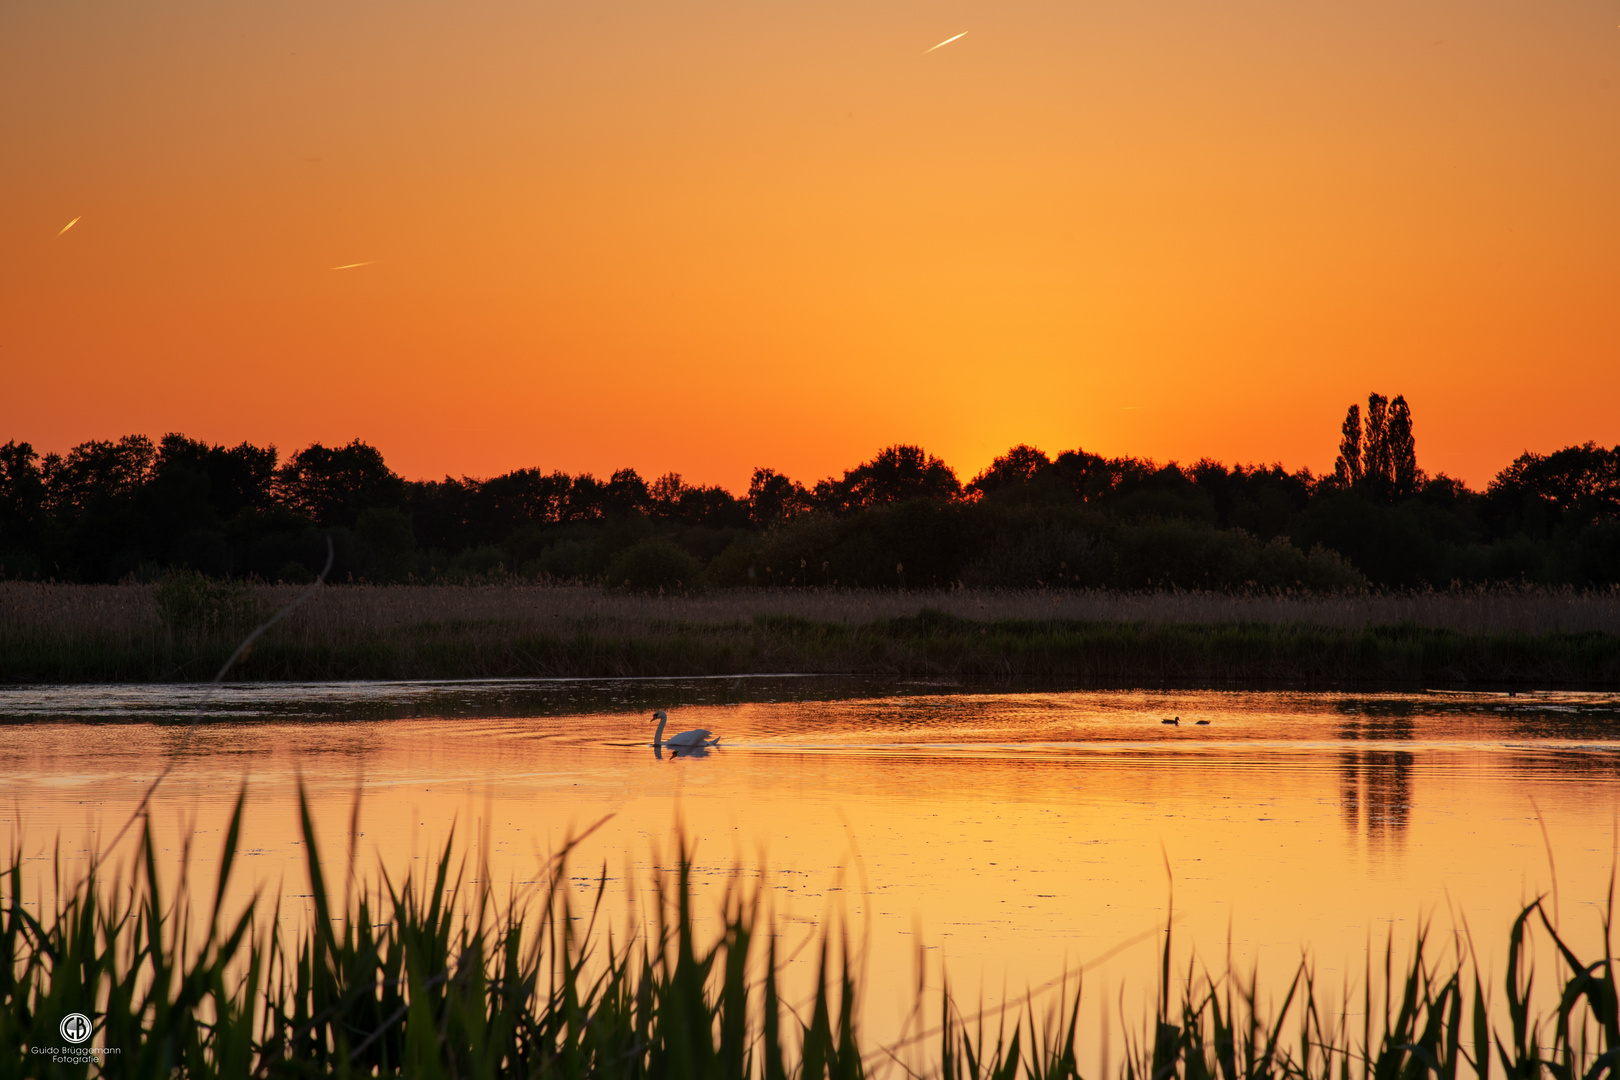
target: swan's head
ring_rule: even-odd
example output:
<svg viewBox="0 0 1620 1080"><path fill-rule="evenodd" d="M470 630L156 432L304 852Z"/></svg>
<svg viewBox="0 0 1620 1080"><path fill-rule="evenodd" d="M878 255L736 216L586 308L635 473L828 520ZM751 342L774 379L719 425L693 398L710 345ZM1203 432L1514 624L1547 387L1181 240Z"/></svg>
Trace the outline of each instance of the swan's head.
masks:
<svg viewBox="0 0 1620 1080"><path fill-rule="evenodd" d="M668 721L667 713L663 710L656 710L652 715L652 720L657 721Z"/></svg>

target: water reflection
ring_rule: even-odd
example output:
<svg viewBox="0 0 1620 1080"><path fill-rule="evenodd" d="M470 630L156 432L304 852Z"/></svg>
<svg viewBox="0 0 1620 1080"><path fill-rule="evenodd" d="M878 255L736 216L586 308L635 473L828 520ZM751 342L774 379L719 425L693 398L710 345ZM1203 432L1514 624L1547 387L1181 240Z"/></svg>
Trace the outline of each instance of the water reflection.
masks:
<svg viewBox="0 0 1620 1080"><path fill-rule="evenodd" d="M363 852L398 874L433 856L455 824L498 883L531 881L544 856L593 823L605 822L578 851L576 867L644 888L650 868L670 866L676 828L700 841L698 879L723 885L733 865L771 877L770 903L807 926L844 915L872 931L874 971L905 981L918 937L947 955L964 983L982 973L989 988L1044 981L1069 960L1100 955L1162 922L1173 874L1176 909L1202 955L1286 969L1308 945L1331 971L1389 928L1456 903L1476 929L1508 927L1522 898L1546 887L1546 855L1530 796L1548 819L1566 906L1606 896L1612 825L1620 806L1620 707L1613 696L1387 695L1165 691L968 693L897 683L843 697L816 680L593 682L226 687L211 699L188 687L0 689L0 824L48 866L59 835L65 876L94 856L172 759L152 820L161 845L201 862L217 851L237 790L250 789L239 887L283 899L286 919L308 917L296 793L302 777L327 856L346 851L354 793L363 792ZM650 746L649 710L667 707L681 727L725 732L724 748ZM1152 946L1120 958L1121 970L1153 969Z"/></svg>
<svg viewBox="0 0 1620 1080"><path fill-rule="evenodd" d="M1372 844L1399 843L1409 823L1413 799L1413 754L1403 751L1344 751L1339 755L1342 814L1345 827L1350 833L1364 836Z"/></svg>
<svg viewBox="0 0 1620 1080"><path fill-rule="evenodd" d="M1401 844L1411 819L1415 758L1410 751L1381 747L1356 750L1347 749L1339 753L1339 772L1343 821L1348 833L1364 837L1373 848ZM1376 701L1348 700L1340 703L1340 712L1347 714L1335 733L1340 740L1373 742L1410 741L1416 736L1415 709L1410 701Z"/></svg>
<svg viewBox="0 0 1620 1080"><path fill-rule="evenodd" d="M635 714L657 707L716 706L760 702L807 702L953 694L961 688L950 680L902 680L836 675L746 675L633 679L598 678L366 681L331 683L236 683L217 688L204 684L160 684L41 686L0 689L0 722L65 719L186 723L197 717L268 720L306 718L345 720Z"/></svg>
<svg viewBox="0 0 1620 1080"><path fill-rule="evenodd" d="M689 746L677 745L661 746L655 745L654 750L657 757L662 759L667 751L668 755L671 760L678 758L689 759L702 759L710 756L711 744L695 744Z"/></svg>

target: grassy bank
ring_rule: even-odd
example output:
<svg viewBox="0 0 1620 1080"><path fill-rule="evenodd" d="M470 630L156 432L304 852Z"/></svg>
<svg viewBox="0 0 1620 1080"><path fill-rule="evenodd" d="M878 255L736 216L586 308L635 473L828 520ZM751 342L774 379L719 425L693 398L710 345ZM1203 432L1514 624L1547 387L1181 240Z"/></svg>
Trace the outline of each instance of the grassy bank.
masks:
<svg viewBox="0 0 1620 1080"><path fill-rule="evenodd" d="M1045 681L1095 685L1541 685L1606 687L1620 685L1620 595L1537 591L1328 597L1273 595L947 592L924 594L781 591L682 597L635 597L575 588L327 587L263 637L232 671L232 678L260 680L683 676L787 672L950 677L979 681ZM295 595L290 591L203 583L167 593L149 587L20 586L0 586L0 683L49 683L202 680L210 679L256 621Z"/></svg>
<svg viewBox="0 0 1620 1080"><path fill-rule="evenodd" d="M953 999L919 999L906 1035L889 1047L862 1039L862 989L848 950L823 926L812 992L803 1001L783 992L775 929L756 895L728 894L722 930L701 941L686 866L660 889L656 931L609 933L594 910L574 915L559 862L539 892L498 902L485 886L464 894L449 846L434 872L365 882L350 864L341 904L329 886L306 805L302 811L312 919L301 930L286 931L278 904L257 900L241 912L223 904L240 834L240 800L224 843L218 879L194 890L183 873L173 895L162 896L149 832L123 880L90 877L44 895L14 857L0 899L0 1076L85 1076L92 1066L69 1064L59 1021L73 1012L89 1014L106 1075L179 1078L292 1076L725 1078L771 1080L900 1075L958 1080L1081 1077L1081 1062L1101 1058L1092 1080L1425 1080L1501 1071L1514 1080L1604 1080L1620 1058L1620 1019L1605 914L1603 959L1577 958L1535 903L1512 926L1501 1023L1467 955L1443 963L1426 956L1422 934L1403 970L1371 954L1359 989L1318 987L1306 962L1285 986L1192 972L1173 997L1167 938L1163 963L1140 973L1143 986L1160 985L1156 1014L1124 1026L1124 1049L1116 1063L1091 1051L1102 1032L1080 1030L1081 973L1053 979L1051 991L967 1016ZM1551 996L1532 999L1531 938L1555 958Z"/></svg>
<svg viewBox="0 0 1620 1080"><path fill-rule="evenodd" d="M1085 685L1523 686L1600 687L1620 685L1620 635L1600 632L1470 634L1406 625L1355 630L1307 625L1096 623L1063 620L977 621L926 611L918 615L852 625L767 616L730 624L657 623L633 627L592 618L542 627L518 620L453 621L384 628L339 628L320 634L271 631L232 671L233 680L298 680L678 676L787 672L954 677L978 682L1043 681ZM207 680L241 640L235 632L177 633L157 629L134 635L85 631L67 638L0 634L0 683L48 683Z"/></svg>

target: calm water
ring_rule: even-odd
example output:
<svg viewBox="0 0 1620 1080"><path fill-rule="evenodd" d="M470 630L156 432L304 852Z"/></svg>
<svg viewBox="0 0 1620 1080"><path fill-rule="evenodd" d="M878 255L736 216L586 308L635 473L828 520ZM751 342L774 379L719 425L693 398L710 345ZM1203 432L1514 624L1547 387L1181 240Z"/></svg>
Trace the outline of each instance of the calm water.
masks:
<svg viewBox="0 0 1620 1080"><path fill-rule="evenodd" d="M1173 882L1177 942L1220 966L1228 956L1282 976L1309 947L1322 973L1359 974L1369 938L1406 937L1425 918L1448 933L1460 913L1494 957L1522 901L1550 888L1549 839L1562 921L1582 944L1596 942L1620 818L1620 699L1612 695L1361 694L1108 692L960 693L949 687L808 679L249 685L210 694L198 687L72 687L0 691L0 808L25 851L46 856L60 835L66 861L80 865L109 841L157 774L174 762L154 801L156 831L175 862L188 834L196 867L208 868L236 791L249 789L244 882L281 894L289 918L302 918L308 890L294 808L299 776L311 791L327 862L342 863L354 794L360 793L361 865L422 866L454 827L502 886L536 881L546 856L573 833L606 818L572 863L581 889L605 866L616 917L644 911L651 869L671 864L678 828L694 842L702 880L719 885L740 865L751 878L764 866L783 928L808 934L836 912L869 936L874 996L906 1000L916 950L947 962L958 989L1016 992L1135 939L1096 972L1147 992ZM701 758L658 757L650 746L652 707L669 708L672 732L702 726L722 735L722 746Z"/></svg>

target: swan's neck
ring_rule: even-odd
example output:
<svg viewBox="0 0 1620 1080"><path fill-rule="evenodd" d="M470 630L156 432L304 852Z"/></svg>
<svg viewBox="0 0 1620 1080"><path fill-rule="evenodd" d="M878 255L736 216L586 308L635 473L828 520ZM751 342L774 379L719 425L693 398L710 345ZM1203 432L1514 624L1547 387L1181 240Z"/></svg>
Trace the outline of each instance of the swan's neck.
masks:
<svg viewBox="0 0 1620 1080"><path fill-rule="evenodd" d="M655 746L661 745L662 741L662 736L668 721L667 716L659 720L655 736Z"/></svg>

